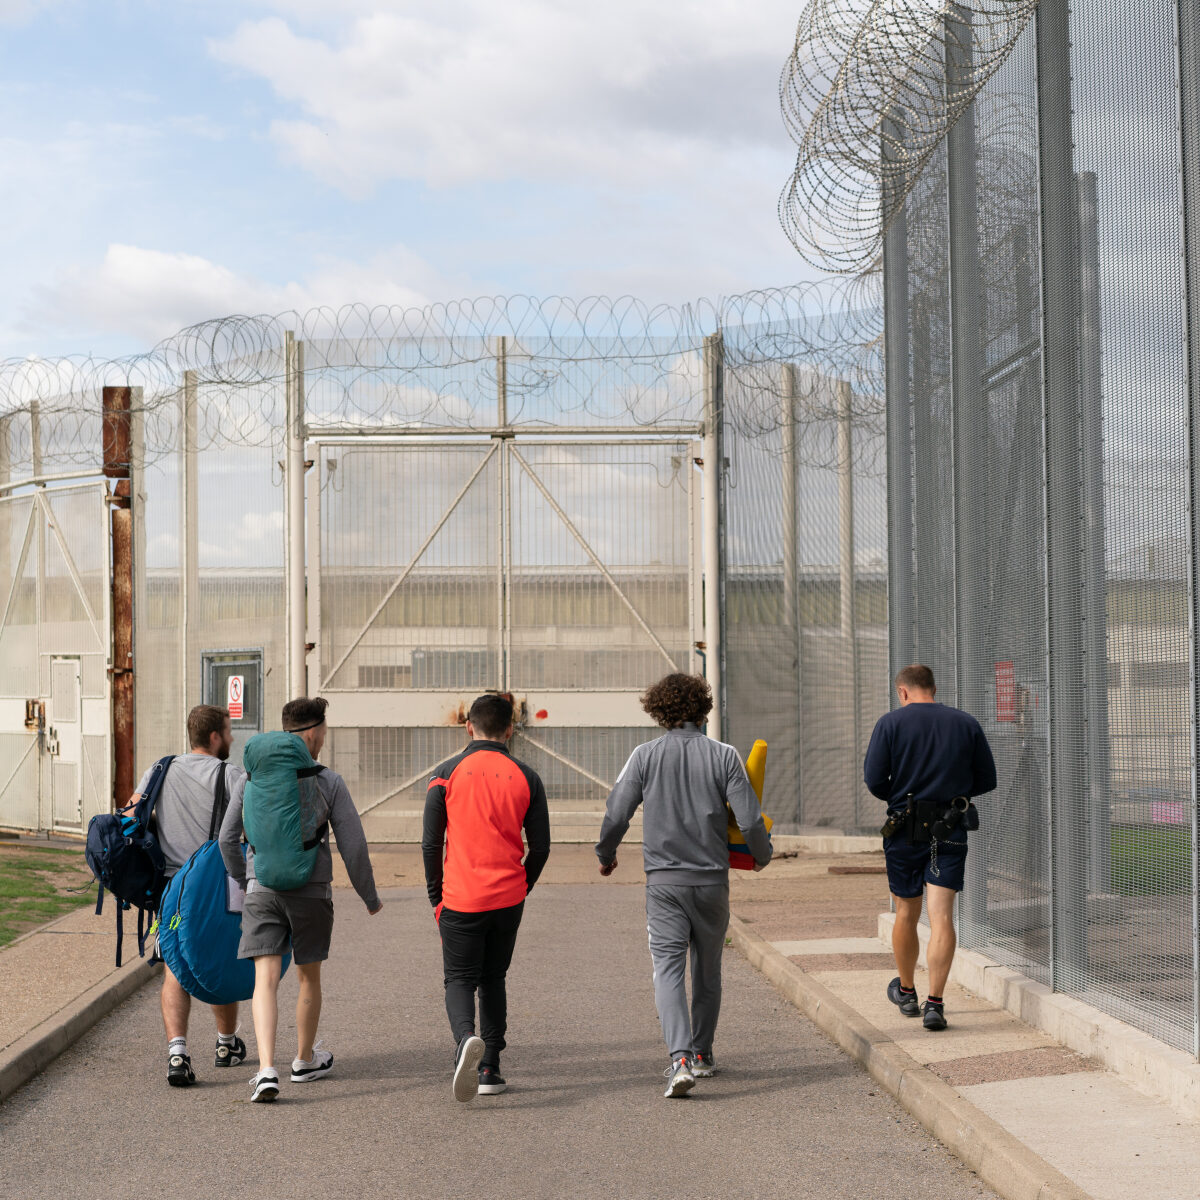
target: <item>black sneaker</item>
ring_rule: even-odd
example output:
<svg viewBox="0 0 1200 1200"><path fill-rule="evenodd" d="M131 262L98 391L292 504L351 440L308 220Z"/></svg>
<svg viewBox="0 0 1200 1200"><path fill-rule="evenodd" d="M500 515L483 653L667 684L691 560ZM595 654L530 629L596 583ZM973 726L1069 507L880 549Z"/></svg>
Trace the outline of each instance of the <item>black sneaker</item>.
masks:
<svg viewBox="0 0 1200 1200"><path fill-rule="evenodd" d="M186 1087L194 1084L196 1078L188 1055L174 1054L169 1056L167 1080L172 1087Z"/></svg>
<svg viewBox="0 0 1200 1200"><path fill-rule="evenodd" d="M947 1029L947 1022L944 1015L943 1005L933 1003L926 1001L923 1007L923 1024L925 1029L932 1031L940 1031Z"/></svg>
<svg viewBox="0 0 1200 1200"><path fill-rule="evenodd" d="M901 991L900 977L896 976L887 986L887 995L889 1000L896 1005L905 1016L916 1017L920 1015L921 1011L915 990L908 992Z"/></svg>
<svg viewBox="0 0 1200 1200"><path fill-rule="evenodd" d="M485 1064L480 1066L478 1073L478 1095L497 1095L503 1093L507 1086L505 1079L500 1075L498 1067Z"/></svg>
<svg viewBox="0 0 1200 1200"><path fill-rule="evenodd" d="M219 1040L216 1044L215 1051L214 1065L218 1068L225 1068L239 1065L244 1061L247 1052L245 1043L240 1038L235 1036L234 1041L230 1044L224 1043Z"/></svg>
<svg viewBox="0 0 1200 1200"><path fill-rule="evenodd" d="M468 1102L474 1099L478 1092L479 1068L485 1049L485 1045L482 1039L474 1034L463 1038L458 1048L453 1079L453 1094L455 1099L461 1102Z"/></svg>

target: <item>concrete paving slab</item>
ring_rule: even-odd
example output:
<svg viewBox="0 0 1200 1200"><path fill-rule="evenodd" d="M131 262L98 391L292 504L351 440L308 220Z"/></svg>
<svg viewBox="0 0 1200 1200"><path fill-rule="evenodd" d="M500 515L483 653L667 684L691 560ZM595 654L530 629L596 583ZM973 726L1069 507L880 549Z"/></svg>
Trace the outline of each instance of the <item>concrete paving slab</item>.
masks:
<svg viewBox="0 0 1200 1200"><path fill-rule="evenodd" d="M1173 1116L1167 1106L1143 1096L1108 1072L983 1084L960 1088L962 1093L1046 1159L1083 1186L1095 1200L1195 1200L1200 1191L1200 1139L1196 1125Z"/></svg>
<svg viewBox="0 0 1200 1200"><path fill-rule="evenodd" d="M905 1017L886 997L886 986L895 971L815 972L813 976L894 1040L920 1063L926 1064L975 1055L1001 1053L1053 1045L1051 1037L1023 1024L1001 1009L952 985L946 989L946 1010L949 1028L936 1034L926 1031L918 1019ZM924 996L927 984L918 973L918 993Z"/></svg>
<svg viewBox="0 0 1200 1200"><path fill-rule="evenodd" d="M772 941L772 945L786 956L838 954L878 954L880 949L878 938L862 937L848 937L801 940L790 940Z"/></svg>

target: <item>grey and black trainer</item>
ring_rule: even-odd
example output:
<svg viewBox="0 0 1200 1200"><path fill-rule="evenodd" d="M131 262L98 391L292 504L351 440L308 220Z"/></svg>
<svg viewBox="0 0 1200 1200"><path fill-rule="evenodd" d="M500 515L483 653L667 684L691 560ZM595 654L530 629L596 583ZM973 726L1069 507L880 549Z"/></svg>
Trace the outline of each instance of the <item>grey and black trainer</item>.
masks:
<svg viewBox="0 0 1200 1200"><path fill-rule="evenodd" d="M692 1073L695 1078L709 1078L715 1075L718 1069L712 1053L697 1054L691 1059L690 1064Z"/></svg>
<svg viewBox="0 0 1200 1200"><path fill-rule="evenodd" d="M193 1085L196 1079L188 1054L171 1054L168 1060L168 1073L167 1078L168 1084L174 1087L185 1087Z"/></svg>
<svg viewBox="0 0 1200 1200"><path fill-rule="evenodd" d="M507 1085L505 1079L501 1076L498 1066L483 1063L478 1070L478 1095L495 1095L502 1094L506 1089Z"/></svg>
<svg viewBox="0 0 1200 1200"><path fill-rule="evenodd" d="M695 1078L687 1058L683 1057L674 1061L671 1066L665 1069L664 1076L668 1081L664 1096L668 1098L675 1098L685 1096L695 1085Z"/></svg>
<svg viewBox="0 0 1200 1200"><path fill-rule="evenodd" d="M250 1101L258 1103L270 1103L276 1100L280 1091L277 1071L273 1068L263 1068L249 1081L253 1091Z"/></svg>
<svg viewBox="0 0 1200 1200"><path fill-rule="evenodd" d="M896 1005L905 1016L916 1017L922 1013L915 989L911 991L906 991L901 988L900 976L896 976L887 986L887 995L889 1000Z"/></svg>
<svg viewBox="0 0 1200 1200"><path fill-rule="evenodd" d="M453 1094L455 1099L461 1102L469 1102L475 1098L479 1089L479 1068L485 1049L485 1044L482 1039L476 1035L469 1035L463 1039L458 1048L453 1081Z"/></svg>
<svg viewBox="0 0 1200 1200"><path fill-rule="evenodd" d="M944 1013L943 1004L931 1002L927 1000L923 1007L923 1024L925 1029L932 1031L940 1031L947 1029L947 1023Z"/></svg>
<svg viewBox="0 0 1200 1200"><path fill-rule="evenodd" d="M331 1052L322 1049L318 1046L314 1047L312 1059L308 1061L297 1059L293 1060L290 1077L292 1082L307 1082L327 1075L333 1069L334 1057Z"/></svg>
<svg viewBox="0 0 1200 1200"><path fill-rule="evenodd" d="M244 1061L247 1051L243 1040L235 1036L233 1043L225 1043L218 1040L215 1047L214 1064L216 1068L226 1068L239 1065Z"/></svg>

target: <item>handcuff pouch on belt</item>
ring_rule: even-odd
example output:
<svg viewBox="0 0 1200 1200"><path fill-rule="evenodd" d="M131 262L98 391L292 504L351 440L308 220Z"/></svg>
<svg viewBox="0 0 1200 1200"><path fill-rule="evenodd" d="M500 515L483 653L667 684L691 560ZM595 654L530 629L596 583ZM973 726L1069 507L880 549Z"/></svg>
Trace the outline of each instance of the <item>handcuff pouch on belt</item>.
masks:
<svg viewBox="0 0 1200 1200"><path fill-rule="evenodd" d="M957 831L969 832L979 829L979 810L964 796L954 797L948 804L938 801L917 800L911 793L907 798L907 809L890 814L879 832L885 839L903 832L909 844L928 844L935 840L946 841Z"/></svg>

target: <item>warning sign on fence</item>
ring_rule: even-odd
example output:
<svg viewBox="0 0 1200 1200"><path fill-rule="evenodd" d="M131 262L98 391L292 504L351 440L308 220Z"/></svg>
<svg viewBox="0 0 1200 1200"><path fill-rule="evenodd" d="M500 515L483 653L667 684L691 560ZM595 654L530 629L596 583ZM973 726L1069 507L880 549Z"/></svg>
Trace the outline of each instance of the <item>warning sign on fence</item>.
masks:
<svg viewBox="0 0 1200 1200"><path fill-rule="evenodd" d="M244 675L232 675L228 677L227 690L227 706L231 721L243 720Z"/></svg>
<svg viewBox="0 0 1200 1200"><path fill-rule="evenodd" d="M995 677L995 696L996 718L997 722L1014 722L1016 718L1016 691L1014 661L998 661L994 663Z"/></svg>

